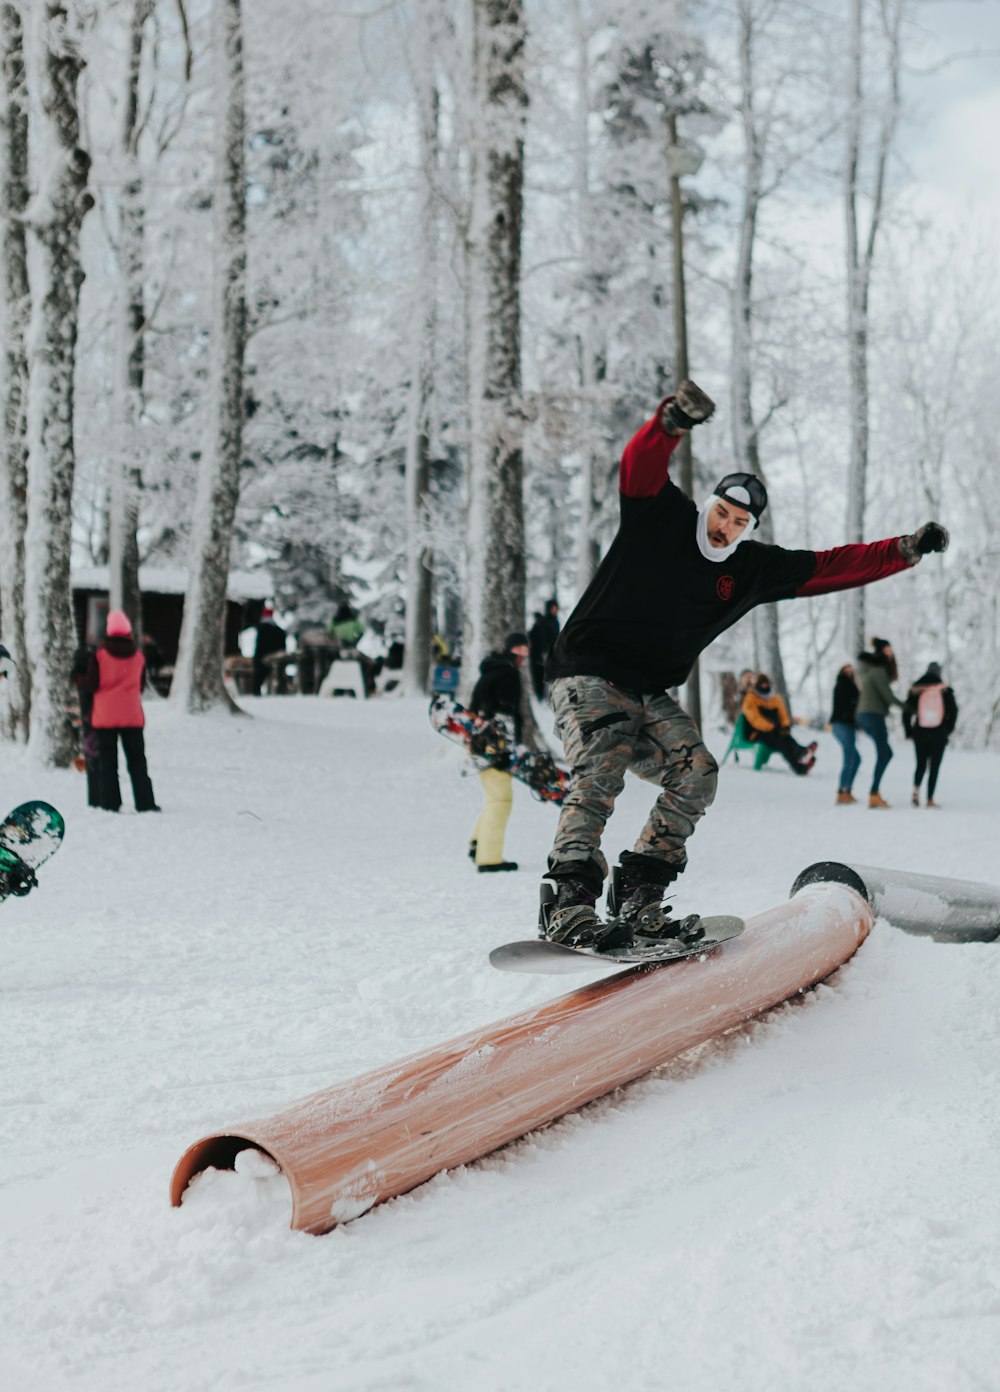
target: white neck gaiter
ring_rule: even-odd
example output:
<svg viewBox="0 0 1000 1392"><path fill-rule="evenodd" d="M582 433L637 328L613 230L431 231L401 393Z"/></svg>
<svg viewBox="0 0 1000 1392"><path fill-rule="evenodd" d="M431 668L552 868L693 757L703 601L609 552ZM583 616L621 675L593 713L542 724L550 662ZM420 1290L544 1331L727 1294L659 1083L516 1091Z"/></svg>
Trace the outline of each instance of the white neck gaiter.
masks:
<svg viewBox="0 0 1000 1392"><path fill-rule="evenodd" d="M718 548L712 545L708 537L707 529L709 513L714 505L721 500L713 493L699 507L696 529L696 539L699 550L703 557L711 562L722 563L730 558L750 530L749 526L736 540L726 547Z"/></svg>

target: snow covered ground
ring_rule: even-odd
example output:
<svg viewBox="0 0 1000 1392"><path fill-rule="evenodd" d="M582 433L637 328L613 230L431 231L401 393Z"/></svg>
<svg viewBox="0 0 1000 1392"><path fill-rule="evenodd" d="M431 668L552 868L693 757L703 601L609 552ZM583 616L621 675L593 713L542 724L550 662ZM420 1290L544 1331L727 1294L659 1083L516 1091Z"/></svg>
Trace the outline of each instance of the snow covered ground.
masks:
<svg viewBox="0 0 1000 1392"><path fill-rule="evenodd" d="M4 800L46 797L65 810L68 836L37 892L0 908L0 1234L0 1380L6 1389L195 1392L208 1389L603 1392L610 1388L762 1392L974 1392L1000 1387L1000 1049L1000 944L939 945L880 924L852 961L817 991L478 1163L445 1175L321 1239L288 1231L285 1186L206 1175L179 1211L166 1202L171 1168L193 1139L554 996L587 979L500 975L485 960L491 945L533 932L537 888L556 815L518 787L508 845L521 874L477 877L464 854L479 798L476 780L460 778L461 754L429 731L421 705L389 697L369 702L286 698L245 702L255 719L179 718L163 704L151 707L147 749L162 816L109 815L87 810L82 776L34 769L22 753L0 745ZM828 736L811 778L726 765L715 807L696 833L681 907L752 914L784 900L797 871L829 857L1000 883L1000 758L952 752L945 758L938 813L907 806L912 754L901 740L884 786L892 812L833 807L837 750ZM631 780L609 832L612 853L632 842L652 793Z"/></svg>

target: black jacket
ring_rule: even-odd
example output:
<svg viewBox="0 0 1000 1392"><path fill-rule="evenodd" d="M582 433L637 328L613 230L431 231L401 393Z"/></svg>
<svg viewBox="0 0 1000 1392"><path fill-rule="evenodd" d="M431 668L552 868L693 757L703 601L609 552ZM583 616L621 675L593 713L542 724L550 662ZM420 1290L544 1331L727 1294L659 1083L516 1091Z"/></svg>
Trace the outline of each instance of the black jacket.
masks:
<svg viewBox="0 0 1000 1392"><path fill-rule="evenodd" d="M830 717L831 723L840 723L856 725L856 713L859 696L859 689L855 681L844 673L839 673L834 686L832 712Z"/></svg>
<svg viewBox="0 0 1000 1392"><path fill-rule="evenodd" d="M498 716L505 717L511 724L515 740L520 741L522 732L521 711L522 690L520 673L514 656L508 652L495 652L488 655L481 663L480 676L473 691L470 702L471 709L486 719L493 720Z"/></svg>
<svg viewBox="0 0 1000 1392"><path fill-rule="evenodd" d="M926 738L947 740L953 731L957 722L958 708L952 687L944 686L939 677L933 677L930 673L926 673L911 686L903 706L902 717L906 739L913 738L915 732ZM917 713L920 695L927 687L943 685L942 695L944 708L944 717L941 726L923 730L917 723Z"/></svg>

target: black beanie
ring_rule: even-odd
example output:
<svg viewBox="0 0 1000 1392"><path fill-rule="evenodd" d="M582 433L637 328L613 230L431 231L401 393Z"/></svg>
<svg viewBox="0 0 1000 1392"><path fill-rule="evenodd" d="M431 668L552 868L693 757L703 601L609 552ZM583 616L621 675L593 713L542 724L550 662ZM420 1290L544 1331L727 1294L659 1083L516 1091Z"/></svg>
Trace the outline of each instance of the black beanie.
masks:
<svg viewBox="0 0 1000 1392"><path fill-rule="evenodd" d="M528 637L525 633L519 632L511 632L506 637L504 641L504 650L508 652L512 651L515 647L524 646L530 646Z"/></svg>

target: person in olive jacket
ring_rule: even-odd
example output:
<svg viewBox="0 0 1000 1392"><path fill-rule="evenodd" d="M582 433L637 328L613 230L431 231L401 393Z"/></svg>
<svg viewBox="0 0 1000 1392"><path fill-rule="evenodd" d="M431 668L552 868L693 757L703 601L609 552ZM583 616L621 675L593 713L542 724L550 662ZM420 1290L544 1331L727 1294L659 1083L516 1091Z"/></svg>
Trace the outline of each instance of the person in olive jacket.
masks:
<svg viewBox="0 0 1000 1392"><path fill-rule="evenodd" d="M145 678L145 659L134 640L130 621L123 611L115 610L107 615L105 640L89 658L86 674L80 683L81 688L94 696L89 722L98 742L98 807L117 813L122 803L118 773L118 740L122 744L131 781L136 812L159 811L147 769L144 742L144 717L141 694Z"/></svg>
<svg viewBox="0 0 1000 1392"><path fill-rule="evenodd" d="M872 641L872 651L859 654L860 692L857 708L857 722L859 727L875 744L876 758L868 804L870 808L887 809L890 805L881 797L880 786L883 775L894 754L887 734L887 717L893 705L902 707L904 703L893 692L890 683L899 676L892 646L888 640L875 637Z"/></svg>

